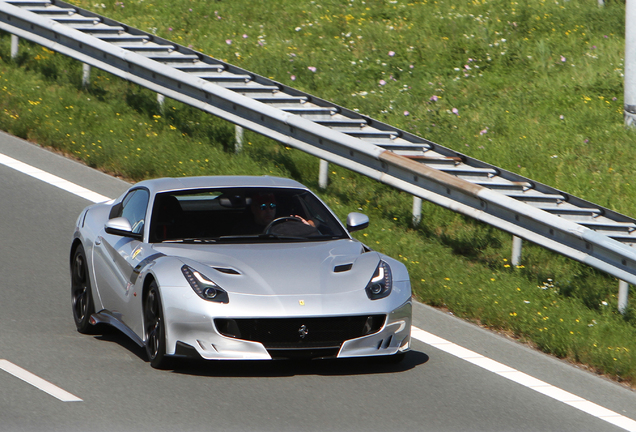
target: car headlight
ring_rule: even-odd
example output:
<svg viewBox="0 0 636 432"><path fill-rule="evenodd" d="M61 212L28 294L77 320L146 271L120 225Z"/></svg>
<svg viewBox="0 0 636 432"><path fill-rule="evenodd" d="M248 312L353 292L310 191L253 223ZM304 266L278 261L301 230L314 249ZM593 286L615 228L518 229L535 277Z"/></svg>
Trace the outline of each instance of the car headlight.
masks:
<svg viewBox="0 0 636 432"><path fill-rule="evenodd" d="M390 267L386 262L381 260L377 267L373 276L365 289L370 300L375 300L387 297L391 293L392 285L392 277Z"/></svg>
<svg viewBox="0 0 636 432"><path fill-rule="evenodd" d="M205 300L221 303L229 303L228 293L215 283L194 269L184 264L181 269L185 277L189 284L199 297Z"/></svg>

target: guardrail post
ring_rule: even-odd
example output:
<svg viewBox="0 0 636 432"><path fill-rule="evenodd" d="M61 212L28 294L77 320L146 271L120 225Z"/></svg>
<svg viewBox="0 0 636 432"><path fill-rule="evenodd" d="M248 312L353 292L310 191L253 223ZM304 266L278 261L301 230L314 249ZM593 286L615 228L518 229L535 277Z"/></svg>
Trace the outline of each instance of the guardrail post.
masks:
<svg viewBox="0 0 636 432"><path fill-rule="evenodd" d="M161 113L163 113L164 109L164 102L165 96L159 93L157 93L157 102L159 106Z"/></svg>
<svg viewBox="0 0 636 432"><path fill-rule="evenodd" d="M412 212L413 216L412 221L414 227L418 226L421 220L422 205L422 201L421 197L413 196L413 203Z"/></svg>
<svg viewBox="0 0 636 432"><path fill-rule="evenodd" d="M18 36L12 34L11 37L11 58L14 59L18 56L19 38Z"/></svg>
<svg viewBox="0 0 636 432"><path fill-rule="evenodd" d="M321 189L325 189L327 187L328 183L328 178L329 164L326 160L320 159L319 174L319 186Z"/></svg>
<svg viewBox="0 0 636 432"><path fill-rule="evenodd" d="M520 261L522 252L522 239L519 237L513 235L512 244L512 254L511 261L512 265L516 266L520 265Z"/></svg>
<svg viewBox="0 0 636 432"><path fill-rule="evenodd" d="M86 87L90 85L90 78L91 66L85 63L83 65L82 84L83 87Z"/></svg>
<svg viewBox="0 0 636 432"><path fill-rule="evenodd" d="M619 280L618 306L618 309L621 314L624 314L627 308L628 303L629 285L628 283L622 280Z"/></svg>
<svg viewBox="0 0 636 432"><path fill-rule="evenodd" d="M243 145L243 135L244 131L242 127L241 127L237 125L235 127L235 153L239 153L242 151Z"/></svg>

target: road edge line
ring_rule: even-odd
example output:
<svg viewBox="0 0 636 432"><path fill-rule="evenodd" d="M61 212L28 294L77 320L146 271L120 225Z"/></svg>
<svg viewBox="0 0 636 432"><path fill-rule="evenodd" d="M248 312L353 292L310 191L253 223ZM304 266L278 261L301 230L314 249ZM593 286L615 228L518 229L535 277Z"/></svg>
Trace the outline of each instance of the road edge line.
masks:
<svg viewBox="0 0 636 432"><path fill-rule="evenodd" d="M11 375L22 380L44 392L64 402L79 402L83 401L82 399L45 380L5 359L0 359L0 368Z"/></svg>
<svg viewBox="0 0 636 432"><path fill-rule="evenodd" d="M591 415L630 432L636 432L636 421L578 396L496 361L419 328L412 326L411 337L419 341L459 358L516 383Z"/></svg>
<svg viewBox="0 0 636 432"><path fill-rule="evenodd" d="M108 201L112 199L80 186L76 184L44 171L0 153L0 164L4 165L42 181L48 184L52 185L93 202L94 203L98 203Z"/></svg>

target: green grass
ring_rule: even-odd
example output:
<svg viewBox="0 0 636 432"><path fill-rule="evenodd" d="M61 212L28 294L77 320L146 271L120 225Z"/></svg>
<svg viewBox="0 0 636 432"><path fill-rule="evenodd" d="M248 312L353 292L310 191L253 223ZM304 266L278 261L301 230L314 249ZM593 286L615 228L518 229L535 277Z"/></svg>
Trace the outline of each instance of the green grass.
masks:
<svg viewBox="0 0 636 432"><path fill-rule="evenodd" d="M378 1L237 1L227 2L145 0L92 2L75 0L76 4L353 109L482 160L631 216L636 215L636 192L629 179L636 163L636 136L622 127L624 2L609 2L601 9L594 0L546 1ZM636 309L630 306L625 317L616 312L617 279L525 242L521 267L510 267L511 235L430 204L424 203L421 225L411 227L411 197L331 164L328 190L319 194L343 219L350 210L369 213L372 227L355 235L373 248L403 261L409 268L416 298L519 338L557 356L576 361L621 380L636 384ZM264 174L291 177L317 190L318 160L247 131L244 152L233 154L234 126L168 99L161 113L154 93L93 69L90 88L81 89L81 64L22 41L17 61L9 60L9 35L0 35L0 128L45 146L51 146L94 166L135 181L148 177L214 174Z"/></svg>

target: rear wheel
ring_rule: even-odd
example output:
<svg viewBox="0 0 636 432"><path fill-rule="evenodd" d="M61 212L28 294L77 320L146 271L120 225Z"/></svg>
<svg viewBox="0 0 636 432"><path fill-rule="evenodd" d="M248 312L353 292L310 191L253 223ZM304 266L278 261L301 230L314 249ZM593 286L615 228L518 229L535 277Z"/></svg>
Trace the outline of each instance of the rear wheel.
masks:
<svg viewBox="0 0 636 432"><path fill-rule="evenodd" d="M94 307L86 257L83 246L79 245L75 251L71 263L71 291L73 315L77 330L81 333L85 334L90 333L92 326L90 323L90 316L95 312Z"/></svg>
<svg viewBox="0 0 636 432"><path fill-rule="evenodd" d="M144 303L144 322L146 333L146 350L152 367L159 369L167 368L168 360L166 353L166 346L164 320L161 299L156 281L152 281L147 292Z"/></svg>

